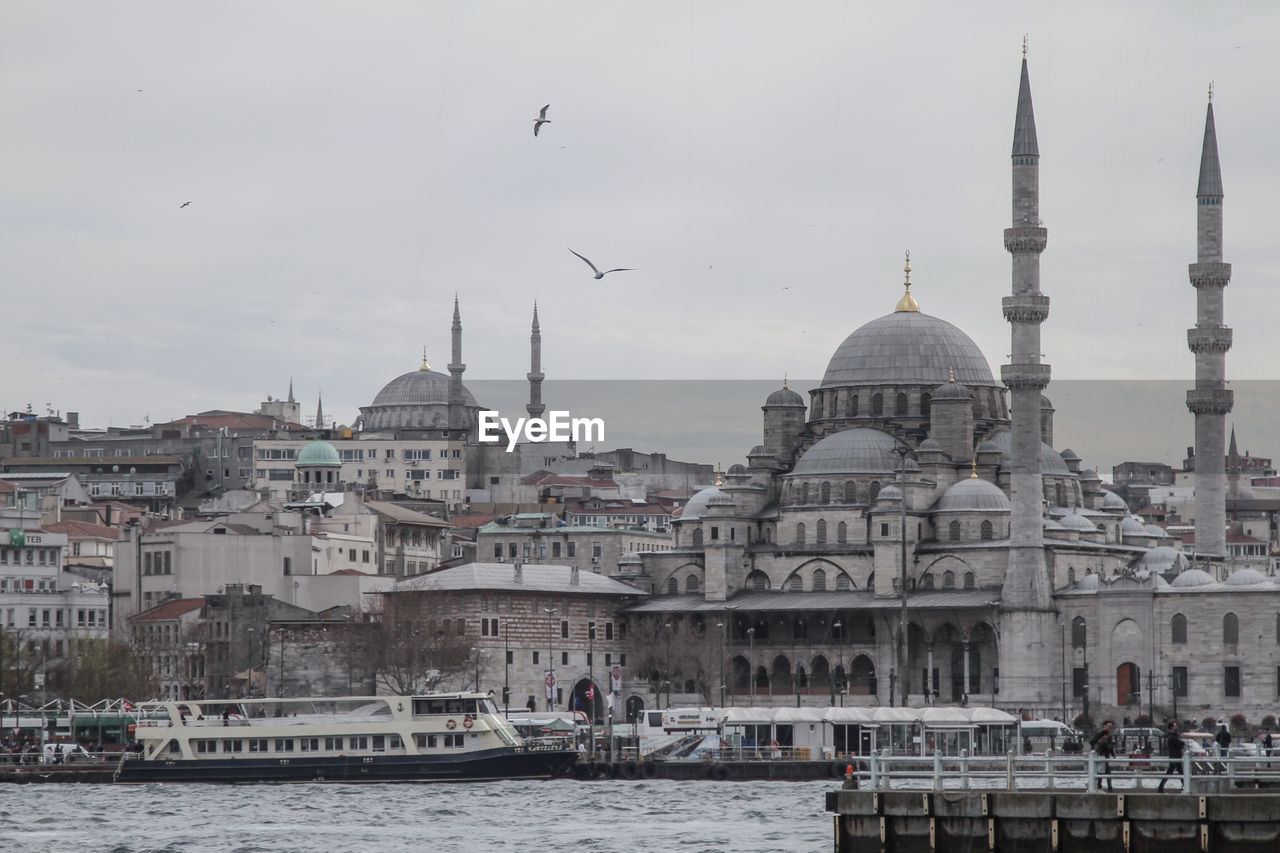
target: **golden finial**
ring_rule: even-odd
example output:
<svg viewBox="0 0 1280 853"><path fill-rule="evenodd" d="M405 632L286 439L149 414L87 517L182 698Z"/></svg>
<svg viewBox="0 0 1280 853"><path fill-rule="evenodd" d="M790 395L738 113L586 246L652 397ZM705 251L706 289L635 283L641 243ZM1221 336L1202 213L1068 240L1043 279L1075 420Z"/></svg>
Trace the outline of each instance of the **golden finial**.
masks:
<svg viewBox="0 0 1280 853"><path fill-rule="evenodd" d="M1024 61L1027 57L1028 51L1028 35L1024 33L1022 44L1022 53Z"/></svg>
<svg viewBox="0 0 1280 853"><path fill-rule="evenodd" d="M949 382L954 384L955 380L954 371L954 366L949 366Z"/></svg>
<svg viewBox="0 0 1280 853"><path fill-rule="evenodd" d="M1208 100L1210 104L1212 104L1214 85L1212 80L1209 85L1208 94Z"/></svg>
<svg viewBox="0 0 1280 853"><path fill-rule="evenodd" d="M976 456L971 459L971 473L970 478L974 479L978 478L978 474L976 468Z"/></svg>
<svg viewBox="0 0 1280 853"><path fill-rule="evenodd" d="M784 379L783 388L785 391L788 387L788 381L787 374L788 373L784 372Z"/></svg>
<svg viewBox="0 0 1280 853"><path fill-rule="evenodd" d="M421 371L428 371L431 369L427 359L426 347L424 345L423 352L422 364L419 369Z"/></svg>
<svg viewBox="0 0 1280 853"><path fill-rule="evenodd" d="M723 472L720 468L719 464L716 462L716 475L717 477L715 485L718 487L724 486L723 476Z"/></svg>
<svg viewBox="0 0 1280 853"><path fill-rule="evenodd" d="M911 284L910 279L911 268L910 263L910 255L909 250L906 253L906 262L904 267L905 277L905 293L895 307L895 312L919 312L919 305L911 294L910 289Z"/></svg>

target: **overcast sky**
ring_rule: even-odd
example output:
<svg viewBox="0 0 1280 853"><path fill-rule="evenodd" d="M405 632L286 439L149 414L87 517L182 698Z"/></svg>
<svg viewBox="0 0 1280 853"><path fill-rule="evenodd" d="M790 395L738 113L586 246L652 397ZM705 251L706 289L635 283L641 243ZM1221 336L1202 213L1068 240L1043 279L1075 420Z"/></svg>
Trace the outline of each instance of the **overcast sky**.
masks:
<svg viewBox="0 0 1280 853"><path fill-rule="evenodd" d="M542 318L544 371L554 379L773 379L821 376L833 351L854 328L891 310L901 294L903 250L911 250L913 290L923 310L965 329L998 372L1010 347L999 299L1010 292L1010 260L1000 234L1010 221L1010 153L1023 33L1027 35L1041 158L1041 212L1049 233L1041 287L1053 301L1042 342L1055 379L1191 379L1195 366L1184 333L1196 321L1186 265L1195 259L1195 191L1208 85L1212 80L1225 194L1226 260L1234 265L1225 311L1236 340L1226 362L1230 379L1278 379L1274 337L1280 291L1280 243L1275 237L1279 5L1188 2L1067 4L471 2L9 3L0 8L0 83L6 127L0 138L0 277L6 290L0 406L79 411L86 427L160 421L211 408L247 410L293 385L309 416L322 390L326 414L348 423L388 380L428 359L437 370L448 365L452 295L462 300L467 380L523 378L533 300ZM634 267L596 282L569 247L606 267ZM1172 429L1178 453L1192 441L1190 415ZM546 102L552 122L534 139L532 119ZM727 416L759 422L758 400ZM1255 451L1280 453L1253 435Z"/></svg>

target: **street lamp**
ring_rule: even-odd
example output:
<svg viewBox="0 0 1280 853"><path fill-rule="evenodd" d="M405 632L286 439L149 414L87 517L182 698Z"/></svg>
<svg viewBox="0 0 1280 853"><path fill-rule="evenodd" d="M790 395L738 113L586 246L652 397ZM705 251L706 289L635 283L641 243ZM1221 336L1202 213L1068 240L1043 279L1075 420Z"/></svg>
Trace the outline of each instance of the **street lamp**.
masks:
<svg viewBox="0 0 1280 853"><path fill-rule="evenodd" d="M543 608L550 618L549 625L548 654L549 670L546 682L548 710L552 712L555 708L555 689L556 683L553 652L554 626L554 617L558 611L557 608Z"/></svg>
<svg viewBox="0 0 1280 853"><path fill-rule="evenodd" d="M754 626L747 629L747 633L749 641L749 676L751 704L754 705L756 693L756 678L754 656L754 642L755 630Z"/></svg>
<svg viewBox="0 0 1280 853"><path fill-rule="evenodd" d="M411 633L411 674L412 683L410 692L417 695L418 689L418 658L420 630L415 629Z"/></svg>
<svg viewBox="0 0 1280 853"><path fill-rule="evenodd" d="M839 658L839 663L836 672L836 677L832 680L833 690L840 692L840 704L843 708L844 684L846 677L843 668L843 639L842 630L843 626L841 620L837 620L832 623L831 628L833 636L837 643Z"/></svg>
<svg viewBox="0 0 1280 853"><path fill-rule="evenodd" d="M726 676L725 667L725 656L727 629L724 623L717 623L717 628L720 629L721 637L720 678L720 705L723 709L725 705Z"/></svg>
<svg viewBox="0 0 1280 853"><path fill-rule="evenodd" d="M671 623L667 623L663 626L666 632L666 655L665 670L666 698L666 709L670 708L671 681L670 660L670 651L673 628Z"/></svg>
<svg viewBox="0 0 1280 853"><path fill-rule="evenodd" d="M906 476L905 462L910 449L905 443L898 442L893 450L899 455L900 523L900 589L901 603L900 626L897 653L897 668L903 675L903 687L902 691L903 705L907 704L908 683L907 679L909 646L907 634L908 630L907 571L906 548L907 537L906 522Z"/></svg>
<svg viewBox="0 0 1280 853"><path fill-rule="evenodd" d="M501 627L504 640L504 679L503 696L504 716L509 717L509 700L510 696L509 677L510 656L509 637L509 622L504 622Z"/></svg>

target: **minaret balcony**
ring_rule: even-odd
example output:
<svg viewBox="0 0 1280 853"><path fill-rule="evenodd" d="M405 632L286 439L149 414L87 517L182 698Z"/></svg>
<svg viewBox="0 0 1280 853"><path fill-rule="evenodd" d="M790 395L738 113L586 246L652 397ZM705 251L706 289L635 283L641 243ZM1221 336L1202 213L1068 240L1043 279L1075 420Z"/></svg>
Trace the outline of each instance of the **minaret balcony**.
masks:
<svg viewBox="0 0 1280 853"><path fill-rule="evenodd" d="M1191 284L1198 289L1202 287L1211 287L1224 288L1228 285L1231 275L1231 264L1222 262L1199 262L1189 264L1189 276Z"/></svg>
<svg viewBox="0 0 1280 853"><path fill-rule="evenodd" d="M1050 365L1039 363L1004 364L1001 368L1001 378L1003 382L1010 390L1033 389L1044 389L1049 384L1051 370Z"/></svg>
<svg viewBox="0 0 1280 853"><path fill-rule="evenodd" d="M458 374L464 372L466 368L466 363L451 363L446 366L450 374Z"/></svg>
<svg viewBox="0 0 1280 853"><path fill-rule="evenodd" d="M528 381L533 382L542 382L545 378L545 374L540 372L535 373L531 372L531 373L526 374Z"/></svg>
<svg viewBox="0 0 1280 853"><path fill-rule="evenodd" d="M1225 326L1212 326L1208 327L1195 327L1187 331L1188 348L1194 353L1207 352L1226 352L1231 348L1233 337L1232 329Z"/></svg>
<svg viewBox="0 0 1280 853"><path fill-rule="evenodd" d="M1039 294L1024 294L1013 296L1003 297L1002 302L1004 318L1010 322L1026 322L1041 323L1048 317L1050 301L1049 297Z"/></svg>
<svg viewBox="0 0 1280 853"><path fill-rule="evenodd" d="M1004 245L1007 251L1014 254L1042 253L1047 246L1047 228L1034 226L1021 226L1004 229Z"/></svg>
<svg viewBox="0 0 1280 853"><path fill-rule="evenodd" d="M1233 407L1233 391L1225 389L1195 389L1187 391L1187 407L1195 415L1207 414L1212 415L1222 415L1230 412Z"/></svg>

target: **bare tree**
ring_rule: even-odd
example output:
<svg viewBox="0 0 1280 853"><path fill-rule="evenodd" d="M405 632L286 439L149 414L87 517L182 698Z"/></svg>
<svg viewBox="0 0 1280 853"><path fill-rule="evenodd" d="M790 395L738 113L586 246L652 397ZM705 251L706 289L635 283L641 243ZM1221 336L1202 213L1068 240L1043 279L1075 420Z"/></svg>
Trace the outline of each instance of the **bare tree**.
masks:
<svg viewBox="0 0 1280 853"><path fill-rule="evenodd" d="M50 686L62 697L89 704L108 698L126 697L141 701L158 696L159 686L148 660L127 644L112 639L84 641L76 644L66 659L50 672Z"/></svg>
<svg viewBox="0 0 1280 853"><path fill-rule="evenodd" d="M393 693L408 694L449 684L465 682L474 665L470 640L456 628L464 620L442 619L384 619L370 625L359 651L364 666L374 669L379 685Z"/></svg>
<svg viewBox="0 0 1280 853"><path fill-rule="evenodd" d="M671 614L648 614L629 618L627 624L628 656L634 661L631 671L647 680L652 691L659 695L665 692L696 693L708 704L714 704L718 686L721 655L718 637L708 632L704 621L699 617L684 617Z"/></svg>

